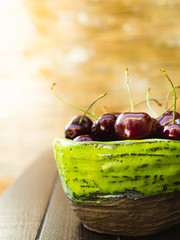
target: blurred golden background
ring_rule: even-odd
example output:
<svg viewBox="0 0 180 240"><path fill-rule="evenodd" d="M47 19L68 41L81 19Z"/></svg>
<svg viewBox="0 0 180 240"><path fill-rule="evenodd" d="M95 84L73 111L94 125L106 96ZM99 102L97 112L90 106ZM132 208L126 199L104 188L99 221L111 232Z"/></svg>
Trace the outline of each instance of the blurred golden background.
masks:
<svg viewBox="0 0 180 240"><path fill-rule="evenodd" d="M82 1L48 0L5 0L0 2L0 134L1 138L0 145L0 193L12 183L44 150L51 148L55 137L63 136L65 124L74 116L81 113L75 109L59 101L52 93L50 89L53 82L57 83L56 89L60 96L80 107L85 108L100 94L107 91L107 96L96 104L94 111L97 116L106 111L122 111L130 106L124 75L124 68L128 66L130 84L134 103L145 100L147 89L151 87L151 97L155 97L164 104L161 108L152 102L152 106L157 113L161 113L165 107L165 97L171 86L160 72L160 68L165 68L175 85L179 84L180 66L180 0L146 0L86 0ZM149 112L145 103L136 109ZM180 105L178 100L178 110L180 112Z"/></svg>

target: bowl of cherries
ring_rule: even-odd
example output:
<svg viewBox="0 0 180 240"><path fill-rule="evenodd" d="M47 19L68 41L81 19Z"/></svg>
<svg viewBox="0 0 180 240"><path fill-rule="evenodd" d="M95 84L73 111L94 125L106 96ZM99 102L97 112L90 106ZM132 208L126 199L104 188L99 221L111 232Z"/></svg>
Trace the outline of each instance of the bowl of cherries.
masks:
<svg viewBox="0 0 180 240"><path fill-rule="evenodd" d="M95 102L106 95L106 93L97 98L86 110L76 107L84 112L84 114L76 116L65 126L65 137L54 139L54 152L58 170L63 188L72 209L87 229L97 232L117 235L132 236L142 236L151 234L168 229L172 226L180 223L180 114L176 110L176 92L173 84L165 70L161 70L170 83L174 94L174 99L173 104L169 107L159 116L152 118L148 113L142 112L134 112L134 107L132 103L128 78L128 69L125 70L126 81L130 98L131 107L131 111L108 113L104 114L98 118L95 117L89 110ZM55 95L63 101L57 94L54 89L55 83L51 88ZM149 95L147 94L147 103L150 108L149 101ZM91 116L97 119L93 122Z"/></svg>

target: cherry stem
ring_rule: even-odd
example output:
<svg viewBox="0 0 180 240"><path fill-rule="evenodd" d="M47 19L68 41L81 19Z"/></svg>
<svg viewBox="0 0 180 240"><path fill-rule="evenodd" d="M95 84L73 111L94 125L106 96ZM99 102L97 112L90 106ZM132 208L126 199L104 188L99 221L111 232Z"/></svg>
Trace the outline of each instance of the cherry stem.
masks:
<svg viewBox="0 0 180 240"><path fill-rule="evenodd" d="M149 98L149 102L152 101L156 102L158 105L158 106L162 106L162 104L157 100L153 98ZM147 103L147 100L144 100L134 105L133 106L134 108L144 103ZM130 110L131 108L132 107L128 108L123 112L126 112Z"/></svg>
<svg viewBox="0 0 180 240"><path fill-rule="evenodd" d="M54 89L54 87L56 84L57 83L53 83L51 89L51 90L57 98L61 100L63 102L71 106L72 106L77 109L85 113L86 114L88 114L92 117L97 120L98 118L86 110L83 109L79 107L74 105L60 97L56 92Z"/></svg>
<svg viewBox="0 0 180 240"><path fill-rule="evenodd" d="M134 111L133 106L131 94L129 83L129 77L128 79L129 73L128 72L128 68L126 68L125 71L126 84L128 89L129 99L130 99L131 109L132 113Z"/></svg>
<svg viewBox="0 0 180 240"><path fill-rule="evenodd" d="M176 104L176 93L175 88L171 80L164 69L161 70L162 72L166 77L170 83L171 84L174 95L174 103L173 118L173 124L175 124L175 118Z"/></svg>
<svg viewBox="0 0 180 240"><path fill-rule="evenodd" d="M146 99L147 105L151 113L155 115L156 118L157 116L157 115L152 109L149 102L149 99L150 87L147 92Z"/></svg>
<svg viewBox="0 0 180 240"><path fill-rule="evenodd" d="M90 109L97 101L106 96L107 92L103 93L105 94L102 94L93 101L89 106L84 114L81 118L79 122L81 124L86 114L87 111L87 114Z"/></svg>
<svg viewBox="0 0 180 240"><path fill-rule="evenodd" d="M166 110L156 117L156 119L159 118L171 109L174 105L174 102L173 104L166 109Z"/></svg>
<svg viewBox="0 0 180 240"><path fill-rule="evenodd" d="M166 108L168 108L168 102L171 92L173 92L173 89L170 89L166 96ZM180 85L176 85L175 87L174 85L175 89L177 88L180 88Z"/></svg>

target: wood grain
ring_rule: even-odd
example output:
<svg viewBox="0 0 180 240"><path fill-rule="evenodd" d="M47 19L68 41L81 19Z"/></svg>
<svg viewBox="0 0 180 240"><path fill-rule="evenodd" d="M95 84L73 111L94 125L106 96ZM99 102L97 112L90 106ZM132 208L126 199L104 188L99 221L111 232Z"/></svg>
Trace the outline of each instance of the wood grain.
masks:
<svg viewBox="0 0 180 240"><path fill-rule="evenodd" d="M7 240L13 239L14 240L35 239L38 233L44 214L46 210L57 173L52 151L44 153L37 162L34 163L31 168L28 169L8 190L4 192L0 198L0 239Z"/></svg>

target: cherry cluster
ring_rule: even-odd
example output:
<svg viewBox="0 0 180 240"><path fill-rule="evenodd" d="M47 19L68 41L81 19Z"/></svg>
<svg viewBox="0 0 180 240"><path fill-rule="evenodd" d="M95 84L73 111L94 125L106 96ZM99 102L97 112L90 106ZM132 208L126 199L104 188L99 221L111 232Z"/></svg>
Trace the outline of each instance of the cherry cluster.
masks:
<svg viewBox="0 0 180 240"><path fill-rule="evenodd" d="M176 112L176 94L175 87L167 74L165 70L161 70L166 77L170 83L174 94L174 103L159 117L153 118L148 114L144 112L133 112L134 105L133 107L129 84L128 74L128 70L126 67L125 72L125 76L129 95L131 106L131 112L115 113L107 113L99 117L98 119L89 112L89 109L100 99L106 95L106 93L100 96L90 105L86 111L66 101L57 95L54 89L55 82L51 89L54 93L60 100L84 112L84 115L80 115L75 117L66 125L65 130L65 137L77 141L111 141L132 139L132 140L136 139L159 138L167 139L180 140L180 113ZM86 115L88 114L97 119L94 123ZM149 98L147 93L147 104L152 113L153 112L149 104ZM174 108L174 111L169 111L173 105Z"/></svg>
<svg viewBox="0 0 180 240"><path fill-rule="evenodd" d="M165 139L169 139L180 140L180 113L175 112L175 123L173 123L173 111L168 111L158 119L152 118L149 114L142 112L136 112L114 113L108 113L101 116L93 123L87 116L76 116L66 125L65 130L65 137L77 141L111 141L131 139L161 138Z"/></svg>

